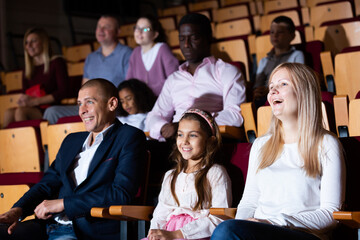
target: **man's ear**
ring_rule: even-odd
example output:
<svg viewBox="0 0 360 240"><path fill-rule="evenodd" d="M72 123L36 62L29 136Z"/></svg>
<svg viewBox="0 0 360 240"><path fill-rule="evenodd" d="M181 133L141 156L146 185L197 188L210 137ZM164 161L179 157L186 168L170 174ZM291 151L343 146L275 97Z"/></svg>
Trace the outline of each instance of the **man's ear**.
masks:
<svg viewBox="0 0 360 240"><path fill-rule="evenodd" d="M108 101L108 106L110 111L115 111L117 109L118 105L118 99L115 97L111 97Z"/></svg>
<svg viewBox="0 0 360 240"><path fill-rule="evenodd" d="M293 33L291 33L292 38L291 42L292 41L294 40L296 36L295 32Z"/></svg>
<svg viewBox="0 0 360 240"><path fill-rule="evenodd" d="M117 30L117 38L119 38L121 31L120 26Z"/></svg>

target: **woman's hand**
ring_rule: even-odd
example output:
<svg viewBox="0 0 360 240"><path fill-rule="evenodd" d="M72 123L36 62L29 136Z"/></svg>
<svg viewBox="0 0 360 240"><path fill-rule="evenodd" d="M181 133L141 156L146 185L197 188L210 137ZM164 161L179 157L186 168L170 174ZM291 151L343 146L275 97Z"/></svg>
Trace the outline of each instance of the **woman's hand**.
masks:
<svg viewBox="0 0 360 240"><path fill-rule="evenodd" d="M184 237L181 231L180 230L174 231L169 231L157 229L152 229L149 231L148 238L150 240L166 240L179 239L183 239Z"/></svg>
<svg viewBox="0 0 360 240"><path fill-rule="evenodd" d="M272 223L267 220L263 219L249 218L245 220L256 222L265 223L270 224Z"/></svg>
<svg viewBox="0 0 360 240"><path fill-rule="evenodd" d="M19 97L18 104L19 106L24 107L31 107L36 106L38 105L37 100L37 98L29 96L30 95L23 94Z"/></svg>

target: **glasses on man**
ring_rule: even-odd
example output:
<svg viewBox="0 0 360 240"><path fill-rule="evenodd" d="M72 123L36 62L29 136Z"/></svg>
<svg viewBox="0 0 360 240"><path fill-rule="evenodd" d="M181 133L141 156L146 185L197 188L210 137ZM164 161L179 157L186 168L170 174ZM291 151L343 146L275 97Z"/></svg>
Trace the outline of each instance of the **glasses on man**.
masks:
<svg viewBox="0 0 360 240"><path fill-rule="evenodd" d="M152 30L150 29L152 28L148 27L141 28L137 26L134 26L134 31L139 31L143 33L149 32Z"/></svg>

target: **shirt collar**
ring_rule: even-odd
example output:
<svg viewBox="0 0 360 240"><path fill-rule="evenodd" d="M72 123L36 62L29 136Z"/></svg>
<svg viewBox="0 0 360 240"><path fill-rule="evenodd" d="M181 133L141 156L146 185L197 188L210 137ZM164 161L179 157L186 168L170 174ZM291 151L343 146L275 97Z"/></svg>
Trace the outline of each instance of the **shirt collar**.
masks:
<svg viewBox="0 0 360 240"><path fill-rule="evenodd" d="M290 54L296 50L297 49L293 46L290 47L292 48L288 49L290 50L286 52L281 54L278 56L276 57L279 57ZM271 57L275 57L275 51L273 47L270 52L267 53L267 56Z"/></svg>
<svg viewBox="0 0 360 240"><path fill-rule="evenodd" d="M114 124L114 123L102 131L96 136L93 144L92 145L92 146L98 143L101 143L103 140L105 136ZM83 149L89 149L91 147L90 144L93 134L91 131L90 133L86 139L83 145Z"/></svg>
<svg viewBox="0 0 360 240"><path fill-rule="evenodd" d="M208 56L210 57L205 57L202 61L202 62L197 68L201 67L201 66L206 64L209 63L214 63L216 60L214 56ZM182 71L187 71L189 64L187 60L186 62L185 62L179 66L179 70Z"/></svg>
<svg viewBox="0 0 360 240"><path fill-rule="evenodd" d="M103 56L102 51L102 46L100 46L95 52L97 54L99 54L104 57L106 56ZM110 55L114 54L115 50L120 47L120 43L118 43L114 49L113 52L112 52L106 57L112 56Z"/></svg>

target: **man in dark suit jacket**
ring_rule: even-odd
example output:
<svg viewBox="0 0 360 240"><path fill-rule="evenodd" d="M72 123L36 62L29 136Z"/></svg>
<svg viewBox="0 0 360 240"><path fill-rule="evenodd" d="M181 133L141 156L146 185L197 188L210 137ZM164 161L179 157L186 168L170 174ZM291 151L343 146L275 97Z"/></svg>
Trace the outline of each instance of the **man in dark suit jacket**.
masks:
<svg viewBox="0 0 360 240"><path fill-rule="evenodd" d="M6 213L0 215L0 223L6 223L7 232L11 234L9 239L21 239L21 235L28 239L38 239L44 230L42 226L46 225L49 239L56 239L56 236L68 235L70 239L114 239L119 238L119 223L115 221L90 217L90 211L92 207L107 207L111 205L123 205L130 204L138 190L142 173L141 169L145 158L145 136L143 132L128 125L124 125L116 119L116 110L119 103L117 90L112 83L102 79L94 79L85 83L81 88L78 96L79 114L88 132L75 133L67 136L63 142L55 160L40 182L34 186ZM20 222L18 220L34 213L40 220ZM0 232L0 239L5 238ZM34 234L40 234L37 238Z"/></svg>

